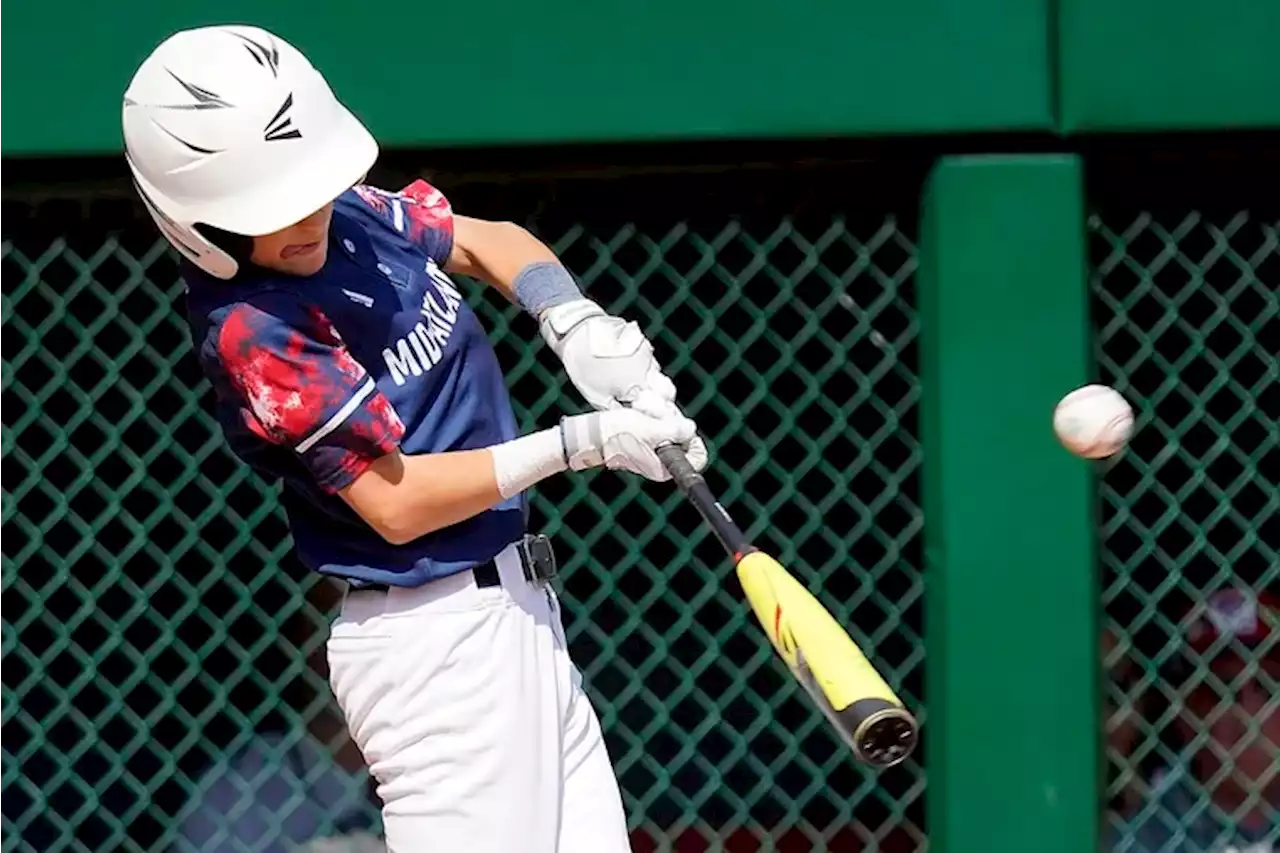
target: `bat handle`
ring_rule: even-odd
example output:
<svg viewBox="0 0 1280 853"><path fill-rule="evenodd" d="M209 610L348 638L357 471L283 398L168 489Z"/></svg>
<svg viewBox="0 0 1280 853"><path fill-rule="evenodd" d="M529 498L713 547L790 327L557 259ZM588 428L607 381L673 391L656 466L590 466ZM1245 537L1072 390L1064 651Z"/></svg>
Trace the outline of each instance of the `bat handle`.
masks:
<svg viewBox="0 0 1280 853"><path fill-rule="evenodd" d="M680 491L687 495L696 484L704 482L702 475L696 471L681 447L675 444L668 443L657 447L655 451L659 459L670 474L675 484Z"/></svg>
<svg viewBox="0 0 1280 853"><path fill-rule="evenodd" d="M747 553L756 550L722 505L718 501L703 477L692 465L681 447L674 444L665 444L656 448L655 452L670 474L679 491L693 504L712 529L717 539L735 561Z"/></svg>

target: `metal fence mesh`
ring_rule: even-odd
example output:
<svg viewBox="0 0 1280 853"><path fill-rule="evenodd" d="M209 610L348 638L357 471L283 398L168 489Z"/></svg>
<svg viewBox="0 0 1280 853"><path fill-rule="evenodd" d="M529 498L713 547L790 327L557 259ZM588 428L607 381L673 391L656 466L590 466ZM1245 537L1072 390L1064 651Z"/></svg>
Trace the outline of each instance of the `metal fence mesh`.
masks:
<svg viewBox="0 0 1280 853"><path fill-rule="evenodd" d="M190 356L175 261L128 198L6 203L4 244L3 645L4 851L179 850L175 829L210 795L202 780L220 757L241 754L268 733L277 752L311 738L337 748L320 651L336 594L293 565L274 493L230 457L201 403L208 390ZM731 208L713 198L680 219L648 187L620 218L613 186L528 222L553 243L595 297L646 327L715 451L714 485L759 540L823 595L914 709L922 699L920 529L911 225L884 214L847 216L836 192ZM806 849L912 849L922 843L923 769L915 762L876 776L855 768L773 659L717 549L673 490L603 473L548 482L535 493L535 518L558 542L569 641L600 711L621 781L638 851L701 838L728 849L771 849L786 838ZM581 407L529 320L486 293L478 296L526 428ZM271 850L291 805L286 800L256 849Z"/></svg>
<svg viewBox="0 0 1280 853"><path fill-rule="evenodd" d="M1110 674L1106 723L1110 806L1105 823L1110 851L1269 849L1280 841L1280 715L1280 610L1266 611L1266 598L1280 591L1280 436L1280 395L1276 356L1280 339L1280 242L1277 216L1236 209L1222 211L1164 204L1146 211L1124 206L1104 210L1089 222L1095 268L1092 281L1101 378L1127 395L1138 413L1137 433L1129 451L1108 469L1102 485L1104 659ZM1237 636L1211 629L1210 605L1224 588L1239 590ZM1259 600L1263 606L1255 622L1248 602Z"/></svg>

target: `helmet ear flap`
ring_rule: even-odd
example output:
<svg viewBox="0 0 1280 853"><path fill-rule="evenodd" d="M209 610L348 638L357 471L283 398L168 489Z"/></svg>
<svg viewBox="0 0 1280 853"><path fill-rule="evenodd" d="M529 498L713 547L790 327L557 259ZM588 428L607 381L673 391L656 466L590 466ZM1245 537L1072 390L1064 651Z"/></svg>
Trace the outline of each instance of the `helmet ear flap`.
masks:
<svg viewBox="0 0 1280 853"><path fill-rule="evenodd" d="M254 244L254 237L232 233L208 224L201 223L194 225L194 230L212 245L222 250L239 266L243 266L249 263L252 255Z"/></svg>
<svg viewBox="0 0 1280 853"><path fill-rule="evenodd" d="M236 276L240 265L235 256L212 241L195 229L182 226L161 212L140 185L135 181L135 187L149 213L166 239L184 256L203 270L219 279L228 280ZM227 235L246 242L248 248L244 254L246 263L252 251L252 238L238 235Z"/></svg>

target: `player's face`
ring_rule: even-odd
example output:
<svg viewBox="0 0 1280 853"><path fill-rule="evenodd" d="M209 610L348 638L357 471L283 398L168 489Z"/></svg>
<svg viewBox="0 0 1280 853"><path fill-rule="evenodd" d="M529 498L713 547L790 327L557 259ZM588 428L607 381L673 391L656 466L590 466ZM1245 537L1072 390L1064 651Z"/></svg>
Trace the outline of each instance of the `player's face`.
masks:
<svg viewBox="0 0 1280 853"><path fill-rule="evenodd" d="M333 207L331 203L305 219L289 227L268 235L255 237L251 261L259 266L292 275L307 276L318 272L324 264L327 256L328 235Z"/></svg>

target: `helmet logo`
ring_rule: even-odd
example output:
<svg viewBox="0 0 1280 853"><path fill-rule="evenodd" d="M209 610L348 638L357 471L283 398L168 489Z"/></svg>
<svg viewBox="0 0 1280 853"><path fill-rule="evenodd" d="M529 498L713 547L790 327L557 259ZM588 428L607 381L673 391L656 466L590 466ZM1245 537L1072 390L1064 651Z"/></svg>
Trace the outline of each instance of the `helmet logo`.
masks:
<svg viewBox="0 0 1280 853"><path fill-rule="evenodd" d="M198 146L177 135L167 128L157 122L156 126L170 137L184 146L193 152L199 154L213 154L220 153L222 149L211 149Z"/></svg>
<svg viewBox="0 0 1280 853"><path fill-rule="evenodd" d="M165 69L176 82L194 99L194 103L186 104L180 104L158 105L162 108L181 110L207 110L229 108L234 106L216 94L208 90L183 80L170 70Z"/></svg>
<svg viewBox="0 0 1280 853"><path fill-rule="evenodd" d="M256 62L261 66L268 68L274 76L278 76L280 58L278 48L272 40L268 40L269 46L265 46L237 32L230 33L242 40L246 49Z"/></svg>
<svg viewBox="0 0 1280 853"><path fill-rule="evenodd" d="M264 129L264 141L274 141L303 138L301 132L292 126L292 118L286 115L293 104L293 97L291 92L286 98L277 112L270 120Z"/></svg>

